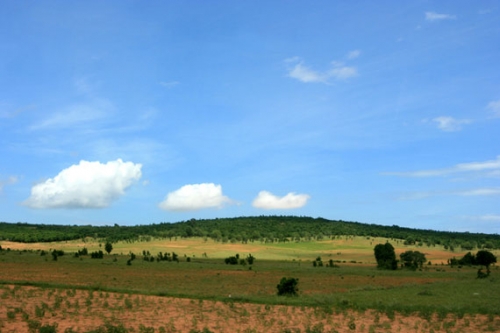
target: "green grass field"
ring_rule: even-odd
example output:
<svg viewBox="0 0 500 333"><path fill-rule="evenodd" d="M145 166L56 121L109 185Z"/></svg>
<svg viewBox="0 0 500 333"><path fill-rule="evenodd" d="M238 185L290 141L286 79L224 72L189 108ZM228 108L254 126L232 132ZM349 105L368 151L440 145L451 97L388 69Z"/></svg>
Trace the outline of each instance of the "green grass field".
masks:
<svg viewBox="0 0 500 333"><path fill-rule="evenodd" d="M386 312L415 313L426 315L433 313L478 313L500 315L500 269L493 267L491 276L486 279L476 279L477 267L451 268L443 264L449 258L462 256L464 252L453 253L438 247L407 247L392 240L398 254L409 249L416 249L424 253L432 263L419 271L404 270L386 271L376 269L373 248L377 243L383 243L387 240L358 237L345 237L334 241L273 243L223 244L201 239L188 239L168 241L160 240L130 243L116 243L111 255L105 255L105 259L92 259L88 256L76 258L71 254L84 246L91 252L104 248L98 241L24 244L2 242L3 249L0 253L0 282L4 284L33 285L60 288L94 289L129 293L184 297L198 299L228 300L255 303L322 307L326 309L378 309ZM282 277L294 277L299 279L299 297L280 297L276 295L276 285ZM177 252L181 262L147 262L141 259L144 249L154 256L159 252ZM237 253L244 258L250 253L257 258L253 266L225 265L223 259ZM36 250L61 249L68 253L54 261L50 255L42 256ZM313 267L312 262L319 255L325 263L332 259L338 264L339 268ZM129 252L137 253L137 258L130 266L126 264ZM18 249L7 252L7 248Z"/></svg>

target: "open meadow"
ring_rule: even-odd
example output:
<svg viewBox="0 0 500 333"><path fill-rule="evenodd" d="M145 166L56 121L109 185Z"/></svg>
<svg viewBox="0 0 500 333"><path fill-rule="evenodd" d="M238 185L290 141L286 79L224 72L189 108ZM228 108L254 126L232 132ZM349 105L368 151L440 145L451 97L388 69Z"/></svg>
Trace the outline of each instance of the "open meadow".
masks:
<svg viewBox="0 0 500 333"><path fill-rule="evenodd" d="M388 241L383 238L359 237L341 237L333 240L269 243L262 242L224 243L198 238L164 240L151 238L144 241L114 243L112 252L101 259L92 259L90 255L74 256L75 252L86 248L89 253L105 249L103 242L93 239L47 243L19 243L2 241L0 255L0 332L39 331L46 329L59 332L86 332L91 331L112 332L116 329L132 332L425 332L500 332L500 269L493 265L491 276L485 279L476 279L477 267L449 267L448 259L462 256L467 252L450 252L439 246L405 246L402 241L389 240L394 245L397 256L407 250L417 250L425 254L428 261L421 270L399 269L395 271L378 270L373 252L374 245ZM299 297L277 296L277 285L282 277L298 278ZM223 259L238 254L242 259L251 254L256 259L253 264L227 265ZM159 252L177 254L179 261L155 261ZM55 249L66 253L55 260L50 253ZM323 265L312 266L319 256ZM131 261L130 253L134 253L136 258Z"/></svg>

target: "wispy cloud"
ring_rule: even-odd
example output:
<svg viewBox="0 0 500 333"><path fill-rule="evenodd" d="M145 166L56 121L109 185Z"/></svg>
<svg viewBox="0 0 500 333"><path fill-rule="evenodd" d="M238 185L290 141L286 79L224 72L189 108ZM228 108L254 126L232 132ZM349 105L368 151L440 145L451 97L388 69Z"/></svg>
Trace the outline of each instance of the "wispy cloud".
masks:
<svg viewBox="0 0 500 333"><path fill-rule="evenodd" d="M6 179L4 179L0 180L0 194L3 190L3 189L5 186L14 184L18 182L18 177L16 176L11 176Z"/></svg>
<svg viewBox="0 0 500 333"><path fill-rule="evenodd" d="M159 82L160 85L168 89L170 89L180 84L180 82L176 81L163 81Z"/></svg>
<svg viewBox="0 0 500 333"><path fill-rule="evenodd" d="M350 52L349 52L346 57L348 59L353 59L357 58L361 55L361 51L359 50L354 50Z"/></svg>
<svg viewBox="0 0 500 333"><path fill-rule="evenodd" d="M95 100L87 104L80 104L72 105L59 112L53 113L45 119L30 126L29 130L41 130L60 129L77 126L97 120L105 117L114 110L113 105L108 101L100 99L101 100Z"/></svg>
<svg viewBox="0 0 500 333"><path fill-rule="evenodd" d="M221 208L225 205L234 202L222 193L222 186L211 183L202 183L200 184L191 184L185 185L175 191L168 193L165 199L159 205L160 209L171 211L194 211L209 208Z"/></svg>
<svg viewBox="0 0 500 333"><path fill-rule="evenodd" d="M282 197L279 197L267 191L261 191L257 196L252 203L253 207L263 209L269 210L274 209L291 209L300 208L306 205L311 196L304 194L296 194L292 192Z"/></svg>
<svg viewBox="0 0 500 333"><path fill-rule="evenodd" d="M493 117L500 117L500 100L496 100L498 101L492 101L487 105L487 109L491 111L493 115Z"/></svg>
<svg viewBox="0 0 500 333"><path fill-rule="evenodd" d="M437 123L438 128L446 132L452 132L459 131L461 130L463 125L471 123L473 121L466 119L456 119L452 117L445 116L441 116L433 119L431 120L436 123Z"/></svg>
<svg viewBox="0 0 500 333"><path fill-rule="evenodd" d="M475 189L464 190L446 191L433 191L411 192L405 193L397 198L400 200L418 200L438 196L467 196L465 197L473 196L496 196L500 195L500 188L479 188Z"/></svg>
<svg viewBox="0 0 500 333"><path fill-rule="evenodd" d="M500 195L500 188L478 188L480 189L476 189L461 191L451 192L449 193L454 194L464 196L485 196Z"/></svg>
<svg viewBox="0 0 500 333"><path fill-rule="evenodd" d="M454 15L437 13L435 12L426 12L425 15L425 19L428 21L432 21L451 20L456 19L456 16Z"/></svg>
<svg viewBox="0 0 500 333"><path fill-rule="evenodd" d="M476 162L464 163L458 164L449 168L429 170L414 171L406 172L387 172L381 174L385 175L393 176L410 177L428 177L445 176L451 174L467 172L473 172L490 171L496 173L500 170L500 154L495 160L491 160L482 162Z"/></svg>
<svg viewBox="0 0 500 333"><path fill-rule="evenodd" d="M357 76L358 72L356 67L346 65L342 62L332 61L327 69L322 71L314 70L304 64L304 61L298 57L294 57L285 60L288 66L288 76L305 83L328 83L332 79L342 80ZM354 59L360 55L360 51L351 51L347 56L348 59Z"/></svg>

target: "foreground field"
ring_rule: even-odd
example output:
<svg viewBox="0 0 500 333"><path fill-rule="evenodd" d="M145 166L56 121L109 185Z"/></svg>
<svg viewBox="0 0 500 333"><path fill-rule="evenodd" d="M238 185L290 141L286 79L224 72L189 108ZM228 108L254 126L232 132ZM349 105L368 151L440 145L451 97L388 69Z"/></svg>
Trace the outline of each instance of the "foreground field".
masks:
<svg viewBox="0 0 500 333"><path fill-rule="evenodd" d="M5 285L0 288L2 305L0 309L0 331L6 333L37 331L41 328L58 330L57 332L239 332L370 332L498 332L500 328L500 319L484 315L452 315L440 316L436 314L426 317L408 316L392 313L387 314L372 310L362 312L342 309L331 311L321 308L274 305L244 304L227 300L223 302L219 301L194 300L164 297L137 295L87 290L27 287Z"/></svg>
<svg viewBox="0 0 500 333"><path fill-rule="evenodd" d="M76 257L71 254L85 247L91 252L104 248L99 241L21 244L1 242L0 261L0 332L26 331L29 325L59 323L57 332L71 331L88 332L90 327L123 323L130 332L194 332L205 329L216 332L467 332L500 331L500 270L494 266L488 279L476 279L477 268L445 266L447 259L464 253L451 253L439 247L410 248L394 240L397 254L410 249L419 249L432 263L421 270L382 271L375 269L373 246L387 240L356 237L345 238L320 242L224 244L196 239L166 241L153 239L145 242L115 243L112 253L99 260L86 256ZM299 297L276 296L276 285L283 276L299 278ZM143 261L142 251L148 251L154 256L159 252L176 252L181 262ZM243 258L252 253L257 259L253 265L226 265L223 259L237 252ZM314 267L311 262L320 256L325 263L332 259L338 267ZM53 249L65 250L66 254L55 261L49 253L42 257L40 250L49 251ZM138 257L128 265L130 251L136 253Z"/></svg>

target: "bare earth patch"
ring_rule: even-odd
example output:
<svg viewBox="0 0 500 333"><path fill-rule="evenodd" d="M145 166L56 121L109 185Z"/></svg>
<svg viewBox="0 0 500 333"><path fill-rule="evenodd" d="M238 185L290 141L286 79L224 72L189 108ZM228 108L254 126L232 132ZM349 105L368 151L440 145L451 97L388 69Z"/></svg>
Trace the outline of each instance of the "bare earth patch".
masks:
<svg viewBox="0 0 500 333"><path fill-rule="evenodd" d="M140 332L148 328L154 328L154 332L179 332L200 331L206 328L213 332L396 332L500 332L500 317L476 315L472 316L466 315L462 318L451 315L441 320L435 316L429 320L414 316L403 316L396 314L390 318L384 314L374 311L357 312L351 311L332 311L319 308L263 305L233 302L230 298L225 302L221 302L152 296L135 295L85 290L26 287L5 285L0 287L0 332L28 332L28 321L39 321L42 325L57 324L57 331L62 332L70 328L75 332L86 332L106 324L121 325L132 331Z"/></svg>

